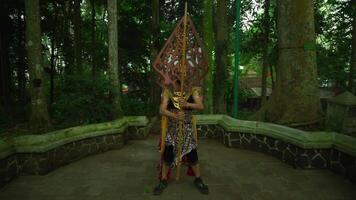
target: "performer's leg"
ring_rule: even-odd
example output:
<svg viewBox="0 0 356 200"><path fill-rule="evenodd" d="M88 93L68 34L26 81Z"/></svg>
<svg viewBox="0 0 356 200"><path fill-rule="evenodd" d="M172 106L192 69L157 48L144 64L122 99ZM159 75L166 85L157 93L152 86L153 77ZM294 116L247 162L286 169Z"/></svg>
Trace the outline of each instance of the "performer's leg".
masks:
<svg viewBox="0 0 356 200"><path fill-rule="evenodd" d="M168 178L167 176L169 169L169 164L173 162L174 158L173 150L173 146L166 146L163 155L162 170L161 179L159 183L154 189L153 194L156 195L160 195L168 185L167 178Z"/></svg>
<svg viewBox="0 0 356 200"><path fill-rule="evenodd" d="M199 178L201 176L200 171L198 160L197 150L195 149L194 149L190 151L187 155L188 160L192 169L194 173L195 177Z"/></svg>
<svg viewBox="0 0 356 200"><path fill-rule="evenodd" d="M169 167L172 163L174 159L173 150L173 146L166 146L163 153L163 158L162 169L162 173L161 175L162 179L167 180L167 176L169 169Z"/></svg>
<svg viewBox="0 0 356 200"><path fill-rule="evenodd" d="M197 151L198 150L194 149L192 151L187 154L189 162L191 163L191 166L196 178L195 177L194 183L195 185L201 193L206 194L210 193L209 192L208 186L204 184L203 180L201 178L200 167L198 163L198 158Z"/></svg>
<svg viewBox="0 0 356 200"><path fill-rule="evenodd" d="M162 172L161 176L163 180L167 180L167 176L169 168L169 166L164 162L163 161L162 168Z"/></svg>
<svg viewBox="0 0 356 200"><path fill-rule="evenodd" d="M199 165L197 162L196 164L191 166L196 178L199 178L201 176L200 171Z"/></svg>
<svg viewBox="0 0 356 200"><path fill-rule="evenodd" d="M166 146L163 154L163 161L162 172L162 176L161 176L163 180L164 178L166 181L168 177L167 176L169 169L170 165L173 163L174 159L174 153L173 146L169 145L171 146Z"/></svg>

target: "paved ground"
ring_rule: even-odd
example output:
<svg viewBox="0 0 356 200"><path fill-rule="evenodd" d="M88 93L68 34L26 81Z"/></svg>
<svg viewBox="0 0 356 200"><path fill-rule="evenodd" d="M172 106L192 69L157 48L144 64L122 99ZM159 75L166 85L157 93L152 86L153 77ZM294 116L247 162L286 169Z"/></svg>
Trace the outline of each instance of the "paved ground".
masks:
<svg viewBox="0 0 356 200"><path fill-rule="evenodd" d="M44 176L31 176L21 177L16 179L0 190L0 200L7 200L56 200L60 199L67 200L77 200L96 199L101 200L110 199L121 200L128 199L132 200L159 199L175 200L179 199L194 200L204 199L225 200L254 199L258 200L263 199L300 199L304 200L313 199L320 199L325 200L330 199L356 199L356 185L352 184L341 176L334 174L327 170L296 170L277 159L260 153L244 150L226 148L215 140L201 140L199 153L203 176L210 188L211 194L207 196L201 194L194 188L191 177L183 176L179 182L172 182L160 197L151 196L152 189L157 182L156 166L159 154L156 150L157 136L151 136L146 141L130 141L123 149L92 156L58 169Z"/></svg>

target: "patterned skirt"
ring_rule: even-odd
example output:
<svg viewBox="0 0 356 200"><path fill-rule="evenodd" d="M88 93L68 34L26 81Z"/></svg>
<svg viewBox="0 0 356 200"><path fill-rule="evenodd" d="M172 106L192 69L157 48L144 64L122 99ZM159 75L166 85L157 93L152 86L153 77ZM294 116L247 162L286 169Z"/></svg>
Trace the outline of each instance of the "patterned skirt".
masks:
<svg viewBox="0 0 356 200"><path fill-rule="evenodd" d="M190 112L186 112L186 117L183 123L182 133L183 137L182 144L181 158L186 155L193 150L197 148L197 143L195 129L195 125L193 122L193 117ZM167 130L165 140L165 145L168 146L170 145L173 146L173 151L176 155L178 155L178 139L179 125L179 121L171 118L170 117L167 121ZM173 163L177 163L177 156L176 156L175 155L176 162Z"/></svg>

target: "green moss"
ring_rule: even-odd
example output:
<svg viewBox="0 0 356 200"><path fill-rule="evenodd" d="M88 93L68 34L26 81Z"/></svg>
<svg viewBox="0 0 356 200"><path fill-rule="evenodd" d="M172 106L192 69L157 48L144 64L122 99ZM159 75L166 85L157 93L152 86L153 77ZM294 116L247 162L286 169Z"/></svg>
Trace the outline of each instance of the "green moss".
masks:
<svg viewBox="0 0 356 200"><path fill-rule="evenodd" d="M44 134L38 135L29 135L17 136L10 138L5 142L5 140L0 140L0 159L15 152L45 152L52 149L65 144L83 139L112 134L118 134L123 133L128 126L147 126L148 122L147 118L143 116L127 116L110 122L87 125L74 127L55 131Z"/></svg>
<svg viewBox="0 0 356 200"><path fill-rule="evenodd" d="M222 118L224 116L222 115L196 115L196 119L198 124L218 124Z"/></svg>
<svg viewBox="0 0 356 200"><path fill-rule="evenodd" d="M352 137L334 132L308 132L270 123L240 120L235 119L226 115L197 115L197 124L218 124L223 127L226 131L233 132L243 132L267 136L284 141L305 149L322 148L334 148L353 156L356 156L356 139ZM71 142L102 135L117 134L123 133L128 126L148 126L148 120L146 117L138 116L136 117L126 117L110 122L74 127L47 133L48 134L18 136L8 140L9 141L0 140L0 159L17 152L45 152L57 147Z"/></svg>
<svg viewBox="0 0 356 200"><path fill-rule="evenodd" d="M4 141L0 140L0 159L3 158L4 158L11 154L15 152L15 150L11 145Z"/></svg>
<svg viewBox="0 0 356 200"><path fill-rule="evenodd" d="M324 148L334 148L338 150L346 153L353 156L356 156L356 138L334 132L308 132L279 125L270 123L252 121L238 120L226 115L197 115L197 124L218 124L223 127L226 131L233 132L243 132L260 135L264 135L284 141L305 149Z"/></svg>

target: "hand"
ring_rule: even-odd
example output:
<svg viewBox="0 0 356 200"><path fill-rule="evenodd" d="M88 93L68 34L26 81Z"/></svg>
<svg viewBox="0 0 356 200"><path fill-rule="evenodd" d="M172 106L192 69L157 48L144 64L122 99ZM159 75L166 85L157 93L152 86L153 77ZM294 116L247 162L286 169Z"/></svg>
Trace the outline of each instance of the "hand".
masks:
<svg viewBox="0 0 356 200"><path fill-rule="evenodd" d="M188 103L187 102L184 98L179 98L178 102L181 109L182 108L186 108Z"/></svg>
<svg viewBox="0 0 356 200"><path fill-rule="evenodd" d="M175 114L175 119L179 120L180 121L184 121L185 117L185 116L184 112L180 111L179 112Z"/></svg>

